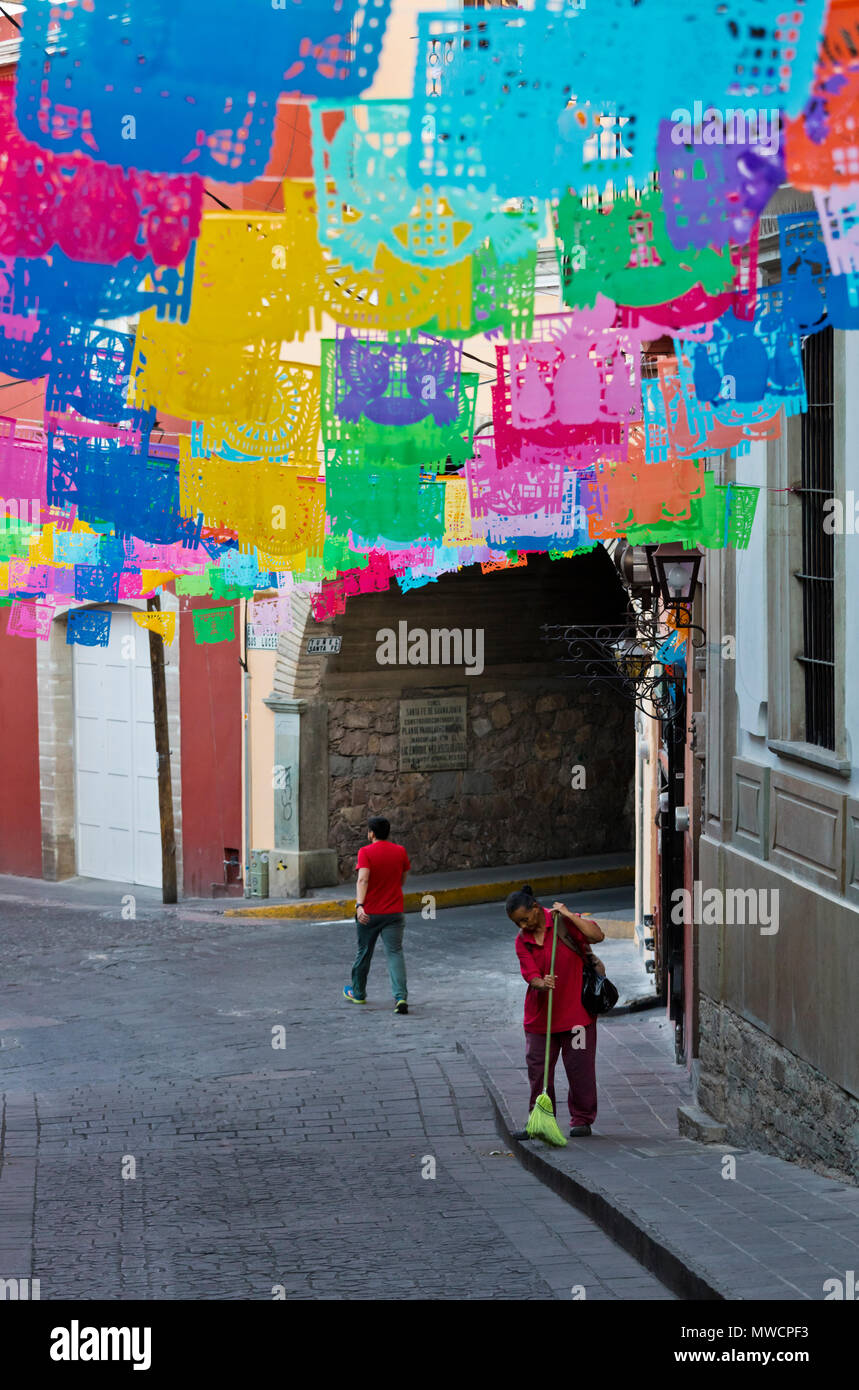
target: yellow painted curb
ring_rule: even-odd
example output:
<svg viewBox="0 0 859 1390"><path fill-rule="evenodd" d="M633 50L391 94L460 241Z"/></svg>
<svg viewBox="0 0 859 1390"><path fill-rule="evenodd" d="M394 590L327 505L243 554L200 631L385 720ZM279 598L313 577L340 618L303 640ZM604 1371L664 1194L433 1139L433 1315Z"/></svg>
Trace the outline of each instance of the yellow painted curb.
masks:
<svg viewBox="0 0 859 1390"><path fill-rule="evenodd" d="M311 899L297 903L284 903L224 910L224 916L275 918L302 920L353 918L356 905L354 898L333 900ZM531 882L535 895L569 893L634 884L634 867L629 865L615 868L575 871L559 875L536 876ZM509 894L522 886L519 879L440 889L434 895L436 909L504 901ZM633 936L633 924L609 921L601 923L606 936ZM427 894L420 892L405 892L405 912L419 911ZM623 926L629 930L609 930Z"/></svg>

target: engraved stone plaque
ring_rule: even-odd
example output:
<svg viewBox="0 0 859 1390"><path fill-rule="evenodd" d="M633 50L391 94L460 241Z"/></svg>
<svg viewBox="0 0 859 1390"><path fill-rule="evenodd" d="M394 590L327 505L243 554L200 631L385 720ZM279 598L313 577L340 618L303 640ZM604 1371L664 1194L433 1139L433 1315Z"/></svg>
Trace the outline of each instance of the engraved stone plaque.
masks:
<svg viewBox="0 0 859 1390"><path fill-rule="evenodd" d="M399 765L400 771L427 771L460 769L467 767L467 729L466 722L467 696L443 696L399 701L400 721Z"/></svg>

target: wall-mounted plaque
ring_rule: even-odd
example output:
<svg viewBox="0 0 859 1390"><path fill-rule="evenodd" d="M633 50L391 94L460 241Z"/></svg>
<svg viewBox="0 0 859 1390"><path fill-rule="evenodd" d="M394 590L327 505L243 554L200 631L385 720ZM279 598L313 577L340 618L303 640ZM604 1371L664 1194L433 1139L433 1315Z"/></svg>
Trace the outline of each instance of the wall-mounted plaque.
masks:
<svg viewBox="0 0 859 1390"><path fill-rule="evenodd" d="M466 722L467 696L448 696L405 700L399 702L400 720L399 767L401 771L417 771L461 769L467 767L467 727Z"/></svg>
<svg viewBox="0 0 859 1390"><path fill-rule="evenodd" d="M278 633L274 633L261 631L248 623L247 630L247 650L277 650L278 642Z"/></svg>
<svg viewBox="0 0 859 1390"><path fill-rule="evenodd" d="M326 636L324 637L312 638L308 640L306 650L307 654L335 654L341 652L342 636Z"/></svg>

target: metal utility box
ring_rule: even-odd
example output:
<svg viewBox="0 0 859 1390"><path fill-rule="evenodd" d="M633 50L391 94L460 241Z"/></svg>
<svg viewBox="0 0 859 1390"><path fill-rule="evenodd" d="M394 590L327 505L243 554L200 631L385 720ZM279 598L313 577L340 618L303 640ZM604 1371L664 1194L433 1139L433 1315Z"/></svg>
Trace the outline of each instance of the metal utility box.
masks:
<svg viewBox="0 0 859 1390"><path fill-rule="evenodd" d="M249 897L269 898L269 856L267 851L252 850L250 856L249 881Z"/></svg>

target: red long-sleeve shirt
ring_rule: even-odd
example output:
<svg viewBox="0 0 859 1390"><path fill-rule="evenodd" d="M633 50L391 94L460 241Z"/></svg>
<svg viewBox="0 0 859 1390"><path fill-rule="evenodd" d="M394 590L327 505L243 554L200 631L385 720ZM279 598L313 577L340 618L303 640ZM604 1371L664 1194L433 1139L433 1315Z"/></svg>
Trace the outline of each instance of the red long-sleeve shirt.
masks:
<svg viewBox="0 0 859 1390"><path fill-rule="evenodd" d="M581 1004L582 978L582 958L559 938L555 956L554 973L556 977L551 1024L552 1033L568 1031L574 1027L590 1025L594 1020ZM546 931L542 946L537 946L532 934L519 931L515 939L515 948L523 977L527 982L550 973L553 932L552 912L543 908L546 919ZM549 991L530 988L526 991L524 1013L524 1031L531 1033L546 1034ZM570 936L586 949L590 944L574 923L566 920L564 924Z"/></svg>

